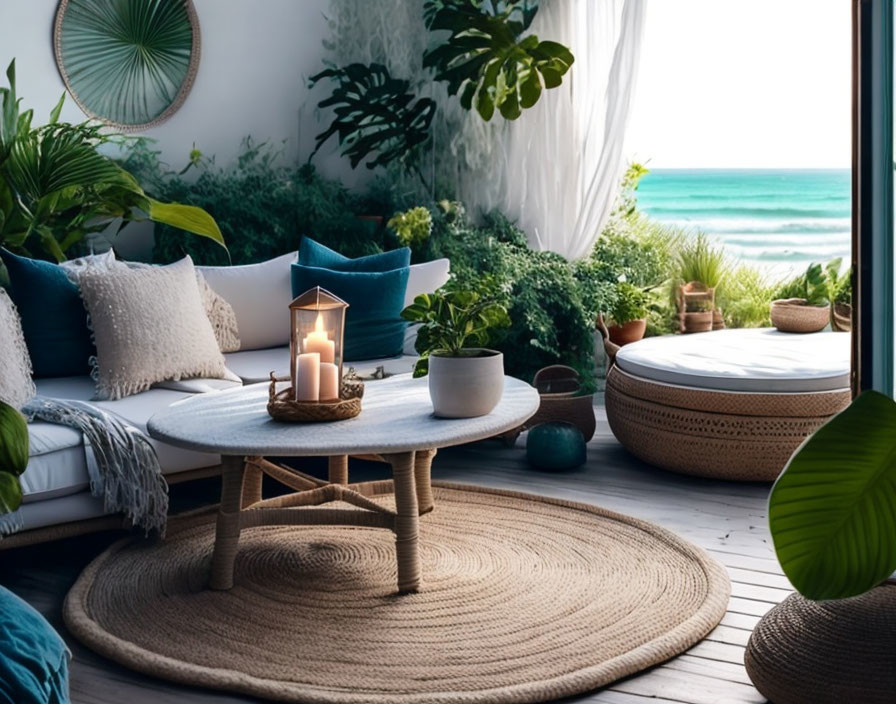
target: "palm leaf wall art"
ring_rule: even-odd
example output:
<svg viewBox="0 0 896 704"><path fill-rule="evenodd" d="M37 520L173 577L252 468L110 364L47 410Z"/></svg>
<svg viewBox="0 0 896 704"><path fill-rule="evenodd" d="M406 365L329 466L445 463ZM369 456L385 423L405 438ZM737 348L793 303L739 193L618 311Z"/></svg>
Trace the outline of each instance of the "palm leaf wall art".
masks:
<svg viewBox="0 0 896 704"><path fill-rule="evenodd" d="M152 127L169 118L182 104L192 86L200 57L200 37L198 19L191 0L61 0L55 20L54 43L58 67L68 90L81 109L89 116L123 130L132 131Z"/></svg>

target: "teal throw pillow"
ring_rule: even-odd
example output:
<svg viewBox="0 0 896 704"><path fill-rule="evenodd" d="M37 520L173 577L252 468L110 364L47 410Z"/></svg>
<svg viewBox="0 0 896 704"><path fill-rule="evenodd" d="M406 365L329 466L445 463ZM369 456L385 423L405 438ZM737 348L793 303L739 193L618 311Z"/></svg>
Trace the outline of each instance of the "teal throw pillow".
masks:
<svg viewBox="0 0 896 704"><path fill-rule="evenodd" d="M35 377L56 377L85 375L90 373L88 358L96 354L87 324L87 315L77 286L69 280L63 268L54 263L17 256L4 249L0 254L7 269L10 283L9 294L18 310Z"/></svg>
<svg viewBox="0 0 896 704"><path fill-rule="evenodd" d="M344 362L393 357L401 354L406 324L400 316L403 308L409 273L409 267L380 272L345 272L299 264L292 264L292 290L295 297L316 286L320 286L348 303L344 335Z"/></svg>
<svg viewBox="0 0 896 704"><path fill-rule="evenodd" d="M69 652L63 640L38 611L7 589L0 587L0 704L69 704L68 666Z"/></svg>
<svg viewBox="0 0 896 704"><path fill-rule="evenodd" d="M385 272L410 266L411 251L408 247L357 258L348 258L306 236L300 242L298 263L305 266L315 267L347 272Z"/></svg>

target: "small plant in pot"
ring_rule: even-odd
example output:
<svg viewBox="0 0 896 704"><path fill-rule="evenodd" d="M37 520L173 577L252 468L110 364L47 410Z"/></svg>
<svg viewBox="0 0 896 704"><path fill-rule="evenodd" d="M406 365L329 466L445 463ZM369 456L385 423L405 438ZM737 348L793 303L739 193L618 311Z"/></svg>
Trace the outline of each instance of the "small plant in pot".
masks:
<svg viewBox="0 0 896 704"><path fill-rule="evenodd" d="M829 274L832 266L839 270L840 259L830 262L827 270L819 263L812 263L804 273L782 286L777 293L776 300L772 301L770 309L770 318L773 325L782 332L807 333L822 331L831 320L831 307L830 303L831 285Z"/></svg>
<svg viewBox="0 0 896 704"><path fill-rule="evenodd" d="M609 312L612 322L608 327L610 341L620 346L643 339L646 329L648 307L648 293L623 279L616 284L615 296L613 306Z"/></svg>
<svg viewBox="0 0 896 704"><path fill-rule="evenodd" d="M435 415L440 417L457 418L477 417L491 413L503 394L504 370L502 353L485 347L497 330L509 326L510 322L506 309L500 304L473 291L463 290L447 290L443 288L432 294L420 294L402 313L403 319L420 325L417 336L416 349L421 356L414 369L414 377L429 376L429 388Z"/></svg>
<svg viewBox="0 0 896 704"><path fill-rule="evenodd" d="M896 578L896 402L879 392L867 391L808 438L792 457L771 491L768 511L770 531L780 566L798 592L770 611L756 626L747 648L745 662L750 677L761 693L777 704L844 702L896 702Z"/></svg>

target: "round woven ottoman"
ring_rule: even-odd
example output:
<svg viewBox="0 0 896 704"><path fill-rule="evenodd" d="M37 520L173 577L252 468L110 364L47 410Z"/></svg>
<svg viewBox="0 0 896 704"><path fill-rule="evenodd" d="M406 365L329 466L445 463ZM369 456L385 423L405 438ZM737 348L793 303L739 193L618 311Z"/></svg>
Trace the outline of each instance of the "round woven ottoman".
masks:
<svg viewBox="0 0 896 704"><path fill-rule="evenodd" d="M763 328L726 330L697 334L648 338L620 348L608 375L605 401L608 421L615 436L632 454L654 466L691 475L745 481L774 481L802 440L850 402L850 335L839 333L790 334Z"/></svg>
<svg viewBox="0 0 896 704"><path fill-rule="evenodd" d="M891 704L896 701L896 584L884 584L859 597L823 602L811 602L794 593L763 617L752 633L745 654L745 665L750 678L761 693L775 704Z"/></svg>

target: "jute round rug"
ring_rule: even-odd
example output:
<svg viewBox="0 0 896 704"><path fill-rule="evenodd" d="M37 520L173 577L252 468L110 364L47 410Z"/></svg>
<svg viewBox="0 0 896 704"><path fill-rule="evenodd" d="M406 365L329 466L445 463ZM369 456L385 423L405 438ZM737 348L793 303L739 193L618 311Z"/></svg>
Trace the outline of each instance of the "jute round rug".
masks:
<svg viewBox="0 0 896 704"><path fill-rule="evenodd" d="M289 702L340 704L430 704L543 702L591 690L670 658L699 641L719 622L728 604L729 584L724 568L698 548L660 527L592 506L470 486L437 484L435 511L421 519L424 582L420 593L397 597L393 534L380 529L328 527L266 527L243 531L232 591L215 592L204 589L214 536L214 513L207 512L173 522L164 543L126 539L112 546L88 566L69 593L64 612L69 629L92 649L135 670L179 682Z"/></svg>

